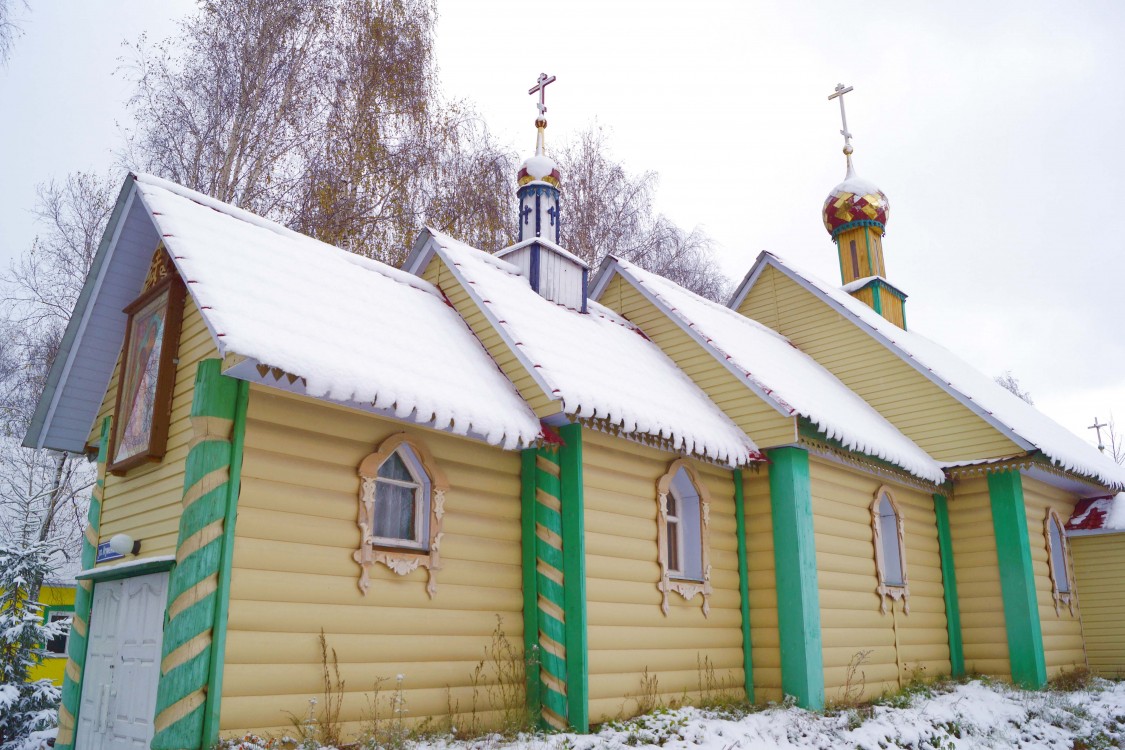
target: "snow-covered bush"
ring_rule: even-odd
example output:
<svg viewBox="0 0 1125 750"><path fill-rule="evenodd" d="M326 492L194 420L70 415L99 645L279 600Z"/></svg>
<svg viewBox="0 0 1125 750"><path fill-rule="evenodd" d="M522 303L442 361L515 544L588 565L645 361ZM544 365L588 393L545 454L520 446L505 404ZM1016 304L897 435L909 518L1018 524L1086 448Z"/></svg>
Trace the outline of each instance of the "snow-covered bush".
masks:
<svg viewBox="0 0 1125 750"><path fill-rule="evenodd" d="M36 600L43 582L50 571L50 544L37 542L24 546L0 545L0 750L34 750L46 744L47 732L57 726L57 709L61 694L60 689L48 680L28 681L30 669L41 662L45 654L45 644L54 637L67 631L66 623L43 623L41 604Z"/></svg>

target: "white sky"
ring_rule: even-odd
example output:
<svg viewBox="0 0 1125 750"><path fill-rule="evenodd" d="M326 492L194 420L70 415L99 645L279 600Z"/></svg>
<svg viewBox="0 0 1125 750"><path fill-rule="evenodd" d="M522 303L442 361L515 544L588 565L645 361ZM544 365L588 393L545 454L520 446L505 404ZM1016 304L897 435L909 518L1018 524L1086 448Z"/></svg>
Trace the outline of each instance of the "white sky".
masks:
<svg viewBox="0 0 1125 750"><path fill-rule="evenodd" d="M716 241L725 271L740 279L760 249L770 249L834 281L839 277L835 250L820 222L821 202L844 173L838 106L825 98L839 81L856 87L846 98L857 172L886 191L892 207L885 247L888 276L909 295L908 322L991 375L1010 368L1044 411L1090 441L1093 416L1125 418L1125 344L1117 318L1125 273L1125 247L1116 219L1125 204L1122 75L1125 63L1125 7L1116 2L1056 3L1033 1L944 4L875 4L627 0L530 3L525 0L439 1L438 58L445 93L473 101L492 131L523 154L534 146L534 98L525 94L541 70L559 77L548 89L548 146L596 121L611 131L614 153L628 168L661 173L660 208L684 226L701 225ZM194 7L190 1L44 2L23 13L25 30L0 78L0 260L5 264L30 246L36 184L78 169L106 169L114 162L128 86L115 72L127 41L146 31L155 39L175 32L174 19Z"/></svg>

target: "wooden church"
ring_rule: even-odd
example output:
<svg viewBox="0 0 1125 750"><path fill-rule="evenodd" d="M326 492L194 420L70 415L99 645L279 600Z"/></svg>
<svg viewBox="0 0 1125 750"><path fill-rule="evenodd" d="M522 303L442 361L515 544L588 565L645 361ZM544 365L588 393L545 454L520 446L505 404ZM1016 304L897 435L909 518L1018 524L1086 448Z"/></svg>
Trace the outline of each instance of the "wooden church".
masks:
<svg viewBox="0 0 1125 750"><path fill-rule="evenodd" d="M1125 489L1123 471L1089 446L907 325L906 298L884 270L887 197L851 169L824 203L824 222L838 250L842 283L823 281L771 253L762 253L725 307L618 258L594 270L565 249L563 177L545 151L542 96L536 150L519 171L518 235L506 250L488 254L429 228L420 234L402 270L353 255L177 185L138 173L126 178L25 444L96 455L98 470L75 606L57 748L201 749L242 733L284 734L323 692L320 633L336 654L346 688L339 719L358 733L377 684L400 691L413 723L492 699L472 673L499 633L517 646L525 705L548 727L578 729L636 711L642 700L699 700L717 688L759 703L791 697L810 708L896 689L917 677L984 673L1036 688L1060 672L1086 666L1080 603L1063 525L1079 501Z"/></svg>

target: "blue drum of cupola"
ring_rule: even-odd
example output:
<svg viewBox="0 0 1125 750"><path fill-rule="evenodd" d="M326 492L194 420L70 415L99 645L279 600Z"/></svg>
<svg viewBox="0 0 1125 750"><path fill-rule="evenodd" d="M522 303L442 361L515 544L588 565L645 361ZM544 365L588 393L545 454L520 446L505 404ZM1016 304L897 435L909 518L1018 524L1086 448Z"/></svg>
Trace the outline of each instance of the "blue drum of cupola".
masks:
<svg viewBox="0 0 1125 750"><path fill-rule="evenodd" d="M519 224L518 239L521 241L534 238L543 238L558 244L561 237L560 192L556 187L544 181L534 181L520 187L517 192L519 204Z"/></svg>
<svg viewBox="0 0 1125 750"><path fill-rule="evenodd" d="M544 133L547 124L545 118L536 119L537 139L535 154L523 162L517 176L519 209L517 238L519 242L534 238L544 238L556 244L561 243L561 208L560 195L561 175L555 162L545 154Z"/></svg>

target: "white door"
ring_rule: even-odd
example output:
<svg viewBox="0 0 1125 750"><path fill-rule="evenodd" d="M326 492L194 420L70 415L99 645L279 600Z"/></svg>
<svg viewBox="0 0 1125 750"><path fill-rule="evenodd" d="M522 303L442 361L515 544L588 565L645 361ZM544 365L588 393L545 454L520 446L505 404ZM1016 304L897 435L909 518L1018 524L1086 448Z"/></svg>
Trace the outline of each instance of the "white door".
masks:
<svg viewBox="0 0 1125 750"><path fill-rule="evenodd" d="M152 738L168 579L168 573L158 573L95 584L89 631L89 638L75 750L146 750Z"/></svg>

